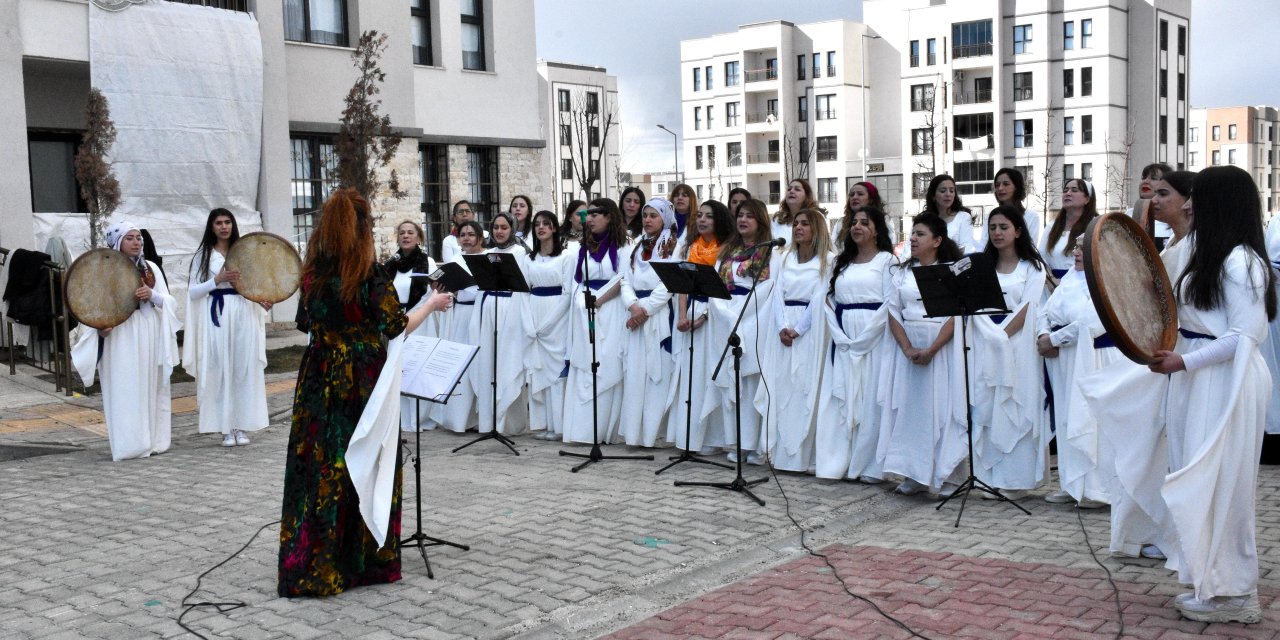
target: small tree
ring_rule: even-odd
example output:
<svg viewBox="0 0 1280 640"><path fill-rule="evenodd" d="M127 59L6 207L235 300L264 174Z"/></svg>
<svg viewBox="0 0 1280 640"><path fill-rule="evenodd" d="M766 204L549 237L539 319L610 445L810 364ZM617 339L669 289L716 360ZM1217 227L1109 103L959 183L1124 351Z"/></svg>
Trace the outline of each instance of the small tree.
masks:
<svg viewBox="0 0 1280 640"><path fill-rule="evenodd" d="M1055 176L1058 172L1058 166L1061 155L1055 152L1054 146L1057 138L1054 131L1055 113L1054 109L1049 109L1046 114L1045 134L1043 138L1044 148L1044 163L1042 169L1039 173L1040 185L1032 190L1038 193L1037 198L1041 212L1044 217L1044 224L1048 225L1048 217L1051 206L1055 204L1053 182ZM1031 180L1034 186L1035 180Z"/></svg>
<svg viewBox="0 0 1280 640"><path fill-rule="evenodd" d="M1131 186L1130 167L1132 156L1133 148L1136 143L1135 121L1131 118L1127 120L1124 135L1119 141L1114 140L1110 134L1106 139L1107 159L1105 181L1105 207L1109 207L1113 199L1118 203L1118 209L1122 211L1128 208L1128 190Z"/></svg>
<svg viewBox="0 0 1280 640"><path fill-rule="evenodd" d="M590 199L594 184L601 179L601 165L604 161L606 144L609 136L618 123L617 104L609 100L609 93L604 87L594 86L575 95L569 114L572 137L570 148L575 180L585 198Z"/></svg>
<svg viewBox="0 0 1280 640"><path fill-rule="evenodd" d="M338 175L339 187L352 187L372 203L385 187L392 197L401 198L407 195L400 187L397 172L392 168L384 185L378 171L390 165L401 141L401 136L393 132L389 115L379 115L381 100L377 97L386 75L379 66L380 59L386 48L387 35L370 30L363 33L352 55L352 61L358 73L357 80L347 95L335 151L338 158Z"/></svg>
<svg viewBox="0 0 1280 640"><path fill-rule="evenodd" d="M74 161L75 176L79 184L80 194L87 204L89 228L89 249L97 248L102 238L106 222L120 203L121 196L119 184L113 173L111 164L107 157L117 133L110 116L108 100L97 88L91 88L86 107L86 129Z"/></svg>
<svg viewBox="0 0 1280 640"><path fill-rule="evenodd" d="M817 145L815 140L809 133L807 126L803 128L798 124L784 129L782 136L782 154L783 184L789 184L792 180L799 179L808 180L810 164L815 155Z"/></svg>

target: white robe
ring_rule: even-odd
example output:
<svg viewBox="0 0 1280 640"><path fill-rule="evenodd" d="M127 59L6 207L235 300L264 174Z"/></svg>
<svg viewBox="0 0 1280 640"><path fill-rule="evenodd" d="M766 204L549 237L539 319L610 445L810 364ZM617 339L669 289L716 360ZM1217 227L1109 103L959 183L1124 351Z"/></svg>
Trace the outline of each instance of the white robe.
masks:
<svg viewBox="0 0 1280 640"><path fill-rule="evenodd" d="M927 365L914 364L891 342L891 356L886 357L877 395L883 408L881 438L877 455L884 461L884 471L912 479L938 491L943 483L954 480L953 475L967 455L966 413L960 327L956 326L951 340L939 350ZM888 314L901 325L913 347L922 349L932 345L948 318L926 318L919 288L908 265L901 268L890 268L891 285L888 300Z"/></svg>
<svg viewBox="0 0 1280 640"><path fill-rule="evenodd" d="M476 308L475 337L479 350L472 364L479 433L489 433L496 427L499 433L510 435L523 433L528 427L528 407L524 387L525 373L524 356L525 318L529 294L521 292L480 293ZM507 253L515 256L523 274L527 274L528 257L524 249L517 244L504 249L492 249L486 253ZM497 377L494 377L494 336L495 320L497 329ZM495 379L497 392L496 405L496 422L494 418L494 388Z"/></svg>
<svg viewBox="0 0 1280 640"><path fill-rule="evenodd" d="M1035 349L1036 329L1039 305L1045 290L1046 273L1025 260L1019 262L1011 274L996 272L1009 313L997 323L998 316L971 317L969 338L971 349L971 400L973 405L974 451L975 476L993 487L1012 490L1034 489L1044 478L1047 468L1047 447L1050 434L1044 411L1043 360ZM1007 335L1006 329L1023 309L1025 313L1022 328L1012 336Z"/></svg>
<svg viewBox="0 0 1280 640"><path fill-rule="evenodd" d="M707 414L702 414L707 390L711 384L710 377L723 344L716 345L710 340L710 328L704 323L700 329L681 331L677 327L673 335L673 353L676 369L671 388L672 399L669 417L669 438L680 448L697 452L705 448L721 447L725 444L719 407L715 407ZM687 299L686 318L691 322L709 312L709 299ZM680 315L677 309L676 320L678 325Z"/></svg>
<svg viewBox="0 0 1280 640"><path fill-rule="evenodd" d="M1274 381L1280 381L1280 315L1269 323L1268 339L1262 346L1262 354ZM1274 216L1267 228L1266 233L1267 249L1273 268L1277 275L1277 295L1280 296L1280 216ZM1267 411L1266 430L1267 434L1280 434L1280 384L1273 384L1271 396Z"/></svg>
<svg viewBox="0 0 1280 640"><path fill-rule="evenodd" d="M1033 209L1028 208L1023 211L1023 215L1032 244L1036 244L1041 236L1042 230L1042 221L1041 214ZM981 228L980 233L980 237L975 246L975 251L983 251L987 245L989 240L989 216L990 212L988 212L988 218Z"/></svg>
<svg viewBox="0 0 1280 640"><path fill-rule="evenodd" d="M559 294L547 291L531 294L525 316L525 330L528 341L524 354L524 360L530 407L529 424L532 430L560 434L564 405L569 329L570 324L568 313L571 301L571 290L566 284L572 282L573 256L565 251L556 257L537 255L528 266L527 275L531 288L560 288Z"/></svg>
<svg viewBox="0 0 1280 640"><path fill-rule="evenodd" d="M796 252L788 250L780 261L780 269L772 278L776 281L770 304L770 313L760 325L760 360L769 365L766 372L768 388L759 387L754 399L755 408L765 419L765 439L760 448L768 450L774 467L786 471L809 472L814 460L814 437L818 399L829 342L822 310L833 258L828 254L825 269L819 256L800 264ZM784 328L790 328L800 334L788 348L782 344L778 333Z"/></svg>
<svg viewBox="0 0 1280 640"><path fill-rule="evenodd" d="M962 253L970 253L981 250L977 246L974 237L974 229L971 213L964 211L959 211L947 225L947 234L959 247Z"/></svg>
<svg viewBox="0 0 1280 640"><path fill-rule="evenodd" d="M588 322L583 289L590 280L598 285L591 288L598 298L615 287L621 287L623 262L627 254L627 247L619 247L616 269L606 253L599 262L587 254L583 282L570 281L572 288L570 343L570 367L566 387L563 433L565 442L591 443L595 437L593 420L598 418L599 442L610 443L616 440L622 407L621 398L624 367L627 311L619 295L603 304L595 313L596 339L595 353L599 364L595 385L598 402L593 416L593 401L592 346L589 339ZM570 273L576 273L578 254L573 254L574 270Z"/></svg>
<svg viewBox="0 0 1280 640"><path fill-rule="evenodd" d="M431 430L437 426L430 420L431 402L401 395L399 400L400 410L400 429L404 431L414 431L418 429ZM404 272L393 271L393 285L396 290L398 299L403 309L410 299L410 290L413 280L408 271ZM411 335L418 336L439 337L439 323L438 314L432 313L423 320ZM436 263L432 258L428 257L428 274L436 269ZM432 294L429 290L424 296L424 300Z"/></svg>
<svg viewBox="0 0 1280 640"><path fill-rule="evenodd" d="M1115 346L1095 347L1095 340L1106 334L1092 302L1083 271L1071 270L1041 307L1036 334L1049 336L1050 343L1059 349L1058 356L1044 359L1053 395L1053 415L1057 429L1059 483L1077 502L1085 499L1110 503L1115 477L1115 453L1110 441L1101 437L1098 422L1088 408L1077 382L1085 376L1124 357Z"/></svg>
<svg viewBox="0 0 1280 640"><path fill-rule="evenodd" d="M1049 225L1047 225L1041 235L1037 248L1042 257L1049 266L1054 274L1062 274L1074 268L1074 256L1068 245L1070 233L1068 229L1064 229L1057 242L1051 247L1047 246L1049 239Z"/></svg>
<svg viewBox="0 0 1280 640"><path fill-rule="evenodd" d="M625 314L623 321L630 317L629 308L634 304L640 305L649 319L637 330L625 330L626 364L622 384L622 412L620 418L620 430L624 442L629 445L651 447L667 434L667 416L672 403L671 385L676 367L671 348L672 318L674 303L671 296L652 267L639 254L641 245L637 243L626 254L621 294Z"/></svg>
<svg viewBox="0 0 1280 640"><path fill-rule="evenodd" d="M199 415L198 432L230 434L232 430L257 431L269 424L264 372L267 363L265 341L266 313L260 305L234 293L222 297L223 307L219 314L219 326L214 325L211 313L215 303L214 290L235 291L230 283L217 284L213 279L223 268L225 256L211 249L207 274L192 274L186 316L182 360L184 369L196 378ZM198 270L199 254L193 260L192 271Z"/></svg>
<svg viewBox="0 0 1280 640"><path fill-rule="evenodd" d="M771 224L771 237L775 239L782 238L786 240L786 244L783 247L775 249L775 254L780 254L782 251L791 247L792 231L792 225L779 223L774 220Z"/></svg>
<svg viewBox="0 0 1280 640"><path fill-rule="evenodd" d="M489 380L478 379L476 362L474 358L471 365L464 373L446 404L433 404L430 411L431 422L453 432L463 432L478 425L478 415L476 411L476 388L481 384L489 384ZM454 342L477 346L478 303L479 291L475 286L456 292L454 306L439 315L438 336ZM465 269L468 268L460 253L451 260Z"/></svg>
<svg viewBox="0 0 1280 640"><path fill-rule="evenodd" d="M883 363L894 345L887 335L888 306L884 303L888 294L890 266L898 262L890 252L880 252L868 263L848 265L836 279L834 296L828 296L822 312L832 341L820 390L816 429L816 476L824 478L883 477L883 461L877 454L881 433L882 409L877 397ZM880 305L876 308L841 308L838 313L836 305Z"/></svg>
<svg viewBox="0 0 1280 640"><path fill-rule="evenodd" d="M113 461L143 457L168 451L171 441L171 415L170 374L181 359L175 336L180 325L173 311L175 304L163 275L155 264L148 262L155 278L151 302L145 302L123 323L117 326L103 339L93 328L83 332L72 353L73 364L86 385L92 385L96 369L100 374L105 418ZM102 348L100 361L98 355L100 343Z"/></svg>

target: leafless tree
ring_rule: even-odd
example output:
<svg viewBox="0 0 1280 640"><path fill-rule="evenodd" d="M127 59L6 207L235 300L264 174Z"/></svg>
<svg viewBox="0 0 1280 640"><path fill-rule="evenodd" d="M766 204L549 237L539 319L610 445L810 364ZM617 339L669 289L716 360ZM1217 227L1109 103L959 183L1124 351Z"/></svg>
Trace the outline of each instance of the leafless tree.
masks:
<svg viewBox="0 0 1280 640"><path fill-rule="evenodd" d="M782 184L785 185L796 179L802 179L807 180L809 176L809 168L816 154L816 140L811 136L807 126L802 128L801 122L783 129L781 145L783 177Z"/></svg>
<svg viewBox="0 0 1280 640"><path fill-rule="evenodd" d="M340 187L353 187L369 201L374 201L384 188L396 199L407 195L400 187L397 171L391 169L385 183L379 176L379 171L390 166L401 141L401 136L393 132L389 115L379 113L381 107L380 88L387 76L378 64L387 46L387 34L370 30L363 33L352 55L352 61L358 73L357 79L346 97L335 152L338 157L338 175Z"/></svg>
<svg viewBox="0 0 1280 640"><path fill-rule="evenodd" d="M1053 108L1046 111L1046 122L1044 135L1042 139L1044 146L1043 166L1036 176L1029 180L1034 188L1036 198L1040 206L1040 210L1045 219L1043 224L1048 225L1048 213L1052 205L1056 204L1053 196L1055 192L1053 188L1060 161L1060 154L1055 153L1054 145L1057 139L1053 124L1056 121ZM1035 185L1035 177L1040 179L1039 185Z"/></svg>
<svg viewBox="0 0 1280 640"><path fill-rule="evenodd" d="M102 239L106 222L121 201L120 185L114 175L108 155L117 133L111 118L108 101L97 88L91 88L86 106L86 129L74 161L75 176L88 210L87 217L89 225L89 249L97 248Z"/></svg>
<svg viewBox="0 0 1280 640"><path fill-rule="evenodd" d="M1106 208L1113 200L1113 194L1118 205L1118 209L1122 211L1128 208L1128 197L1131 184L1130 168L1133 147L1136 143L1135 124L1133 118L1127 118L1124 136L1117 141L1109 134L1106 139L1105 144L1107 158L1104 193Z"/></svg>
<svg viewBox="0 0 1280 640"><path fill-rule="evenodd" d="M590 198L594 186L601 178L601 165L604 160L606 143L611 132L618 124L617 102L611 99L608 92L603 86L593 86L575 95L568 115L572 134L572 143L570 147L574 178L584 197Z"/></svg>

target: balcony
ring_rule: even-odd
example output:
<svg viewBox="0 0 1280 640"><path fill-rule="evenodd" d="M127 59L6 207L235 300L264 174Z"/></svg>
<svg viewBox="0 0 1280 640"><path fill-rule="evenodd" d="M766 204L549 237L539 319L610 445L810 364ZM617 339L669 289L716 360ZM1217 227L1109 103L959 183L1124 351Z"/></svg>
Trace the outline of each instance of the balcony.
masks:
<svg viewBox="0 0 1280 640"><path fill-rule="evenodd" d="M771 151L766 153L751 153L747 154L747 160L748 164L777 163L780 159L780 152L776 151Z"/></svg>
<svg viewBox="0 0 1280 640"><path fill-rule="evenodd" d="M820 162L837 160L837 152L833 150L818 150L816 153L816 160Z"/></svg>
<svg viewBox="0 0 1280 640"><path fill-rule="evenodd" d="M249 0L167 0L169 1L192 5L203 6L233 11L244 12L249 12Z"/></svg>
<svg viewBox="0 0 1280 640"><path fill-rule="evenodd" d="M778 205L781 201L781 192L770 192L768 196L768 204L773 205Z"/></svg>
<svg viewBox="0 0 1280 640"><path fill-rule="evenodd" d="M984 56L988 56L992 54L993 48L992 43L982 43L963 45L953 45L952 50L952 58L957 59Z"/></svg>
<svg viewBox="0 0 1280 640"><path fill-rule="evenodd" d="M933 99L929 98L927 99L913 99L911 102L911 111L915 112L928 111L933 111L934 103Z"/></svg>
<svg viewBox="0 0 1280 640"><path fill-rule="evenodd" d="M837 111L830 109L826 110L817 110L815 113L815 120L832 120L836 119L837 115Z"/></svg>
<svg viewBox="0 0 1280 640"><path fill-rule="evenodd" d="M989 88L984 90L970 91L956 91L954 94L954 104L959 105L981 104L992 102L992 92Z"/></svg>
<svg viewBox="0 0 1280 640"><path fill-rule="evenodd" d="M745 79L747 83L770 81L778 79L778 73L776 68L749 70L745 71Z"/></svg>
<svg viewBox="0 0 1280 640"><path fill-rule="evenodd" d="M746 115L746 122L749 126L751 124L770 123L777 121L778 117L777 113L774 111L760 111L758 112L748 112Z"/></svg>

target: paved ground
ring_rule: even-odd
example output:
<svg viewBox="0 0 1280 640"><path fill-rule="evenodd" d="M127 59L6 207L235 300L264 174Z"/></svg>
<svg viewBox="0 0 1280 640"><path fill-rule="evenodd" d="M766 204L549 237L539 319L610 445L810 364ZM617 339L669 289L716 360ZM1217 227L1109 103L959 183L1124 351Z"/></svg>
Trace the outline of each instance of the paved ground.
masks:
<svg viewBox="0 0 1280 640"><path fill-rule="evenodd" d="M201 599L245 601L249 606L226 613L198 609L185 621L206 636L228 638L527 638L851 638L908 637L841 589L829 567L802 550L777 483L760 486L765 508L727 492L672 487L672 479L724 479L721 470L685 465L655 478L660 462L604 462L572 475L558 445L521 436L517 458L492 441L450 455L468 436L423 433L425 528L429 534L470 544L470 552L440 546L429 550L437 579L429 580L418 556L405 553L405 580L321 600L286 600L275 597L276 527L269 527L245 552L206 578ZM238 550L262 526L278 518L291 383L289 375L268 377L273 424L247 447L221 448L216 437L195 434L191 384L175 386L174 448L152 459L111 463L95 398L56 397L49 385L22 373L0 378L0 451L34 444L59 453L0 461L0 638L109 638L188 637L174 622L196 576ZM1089 553L1074 509L1025 500L1032 517L986 501L970 502L959 530L954 528L955 506L936 511L930 501L895 496L880 488L779 473L778 480L812 547L824 550L849 586L929 638L1113 638L1119 627L1109 584ZM1280 470L1264 466L1259 520L1265 619L1261 625L1206 625L1181 621L1167 603L1181 589L1155 561L1102 558L1121 587L1126 636L1280 638L1280 553L1280 507L1275 500ZM1106 547L1106 511L1082 513L1095 549ZM412 508L405 510L406 532L413 530ZM412 506L416 492L407 484L406 505Z"/></svg>

